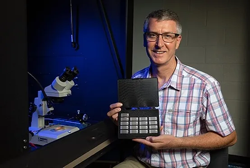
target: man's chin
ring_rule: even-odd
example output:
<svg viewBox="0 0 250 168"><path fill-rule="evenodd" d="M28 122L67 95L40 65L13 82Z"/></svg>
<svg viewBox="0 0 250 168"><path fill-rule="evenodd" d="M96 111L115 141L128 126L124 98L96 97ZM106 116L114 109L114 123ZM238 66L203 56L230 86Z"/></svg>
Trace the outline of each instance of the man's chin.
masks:
<svg viewBox="0 0 250 168"><path fill-rule="evenodd" d="M173 57L174 59L174 54L173 56L168 59L168 60L156 58L150 58L151 64L153 63L154 65L159 66L167 65L168 63L173 62L171 61Z"/></svg>
<svg viewBox="0 0 250 168"><path fill-rule="evenodd" d="M163 65L167 62L165 60L159 59L153 59L152 62L156 65Z"/></svg>
<svg viewBox="0 0 250 168"><path fill-rule="evenodd" d="M160 67L165 65L165 63L159 62L152 62L156 67Z"/></svg>

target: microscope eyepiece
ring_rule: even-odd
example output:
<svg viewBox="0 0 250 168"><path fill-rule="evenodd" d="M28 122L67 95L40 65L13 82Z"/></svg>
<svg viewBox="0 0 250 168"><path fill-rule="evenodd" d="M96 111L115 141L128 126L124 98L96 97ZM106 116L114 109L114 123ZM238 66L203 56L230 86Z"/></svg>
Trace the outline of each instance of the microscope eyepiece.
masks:
<svg viewBox="0 0 250 168"><path fill-rule="evenodd" d="M68 80L68 78L71 74L71 71L69 67L66 67L63 72L59 77L60 81L64 82Z"/></svg>
<svg viewBox="0 0 250 168"><path fill-rule="evenodd" d="M59 77L59 80L63 82L68 81L66 80L70 81L74 79L78 74L79 72L77 68L75 67L74 66L71 70L69 67L66 67L63 72Z"/></svg>
<svg viewBox="0 0 250 168"><path fill-rule="evenodd" d="M73 67L71 70L70 76L69 76L67 80L70 81L72 80L77 76L79 72L77 68L78 67Z"/></svg>

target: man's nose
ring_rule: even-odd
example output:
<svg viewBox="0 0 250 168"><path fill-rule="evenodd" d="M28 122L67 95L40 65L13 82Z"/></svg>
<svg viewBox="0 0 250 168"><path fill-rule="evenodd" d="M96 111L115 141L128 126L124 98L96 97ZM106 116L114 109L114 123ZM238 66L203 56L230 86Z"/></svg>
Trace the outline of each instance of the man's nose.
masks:
<svg viewBox="0 0 250 168"><path fill-rule="evenodd" d="M156 45L160 48L164 46L164 42L161 35L158 35L157 39L156 40Z"/></svg>

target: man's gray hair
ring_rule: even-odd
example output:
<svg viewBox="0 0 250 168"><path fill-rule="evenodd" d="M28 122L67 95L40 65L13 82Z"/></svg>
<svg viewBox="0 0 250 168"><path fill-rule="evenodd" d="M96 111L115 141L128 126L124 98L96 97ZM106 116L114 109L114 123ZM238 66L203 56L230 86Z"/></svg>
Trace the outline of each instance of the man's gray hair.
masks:
<svg viewBox="0 0 250 168"><path fill-rule="evenodd" d="M182 27L180 23L179 17L178 16L175 12L168 9L159 9L161 10L157 10L150 13L146 18L144 22L144 26L143 31L146 32L147 32L148 28L149 19L152 18L154 18L158 20L156 21L171 20L172 20L176 22L177 26L177 33L180 34L182 33Z"/></svg>

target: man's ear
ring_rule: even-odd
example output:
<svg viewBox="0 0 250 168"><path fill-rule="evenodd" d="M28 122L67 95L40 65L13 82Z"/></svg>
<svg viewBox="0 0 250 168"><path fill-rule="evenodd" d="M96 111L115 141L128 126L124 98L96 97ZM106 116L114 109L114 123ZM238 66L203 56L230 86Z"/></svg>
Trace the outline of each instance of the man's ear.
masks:
<svg viewBox="0 0 250 168"><path fill-rule="evenodd" d="M178 49L182 39L182 36L180 35L177 37L176 50Z"/></svg>

